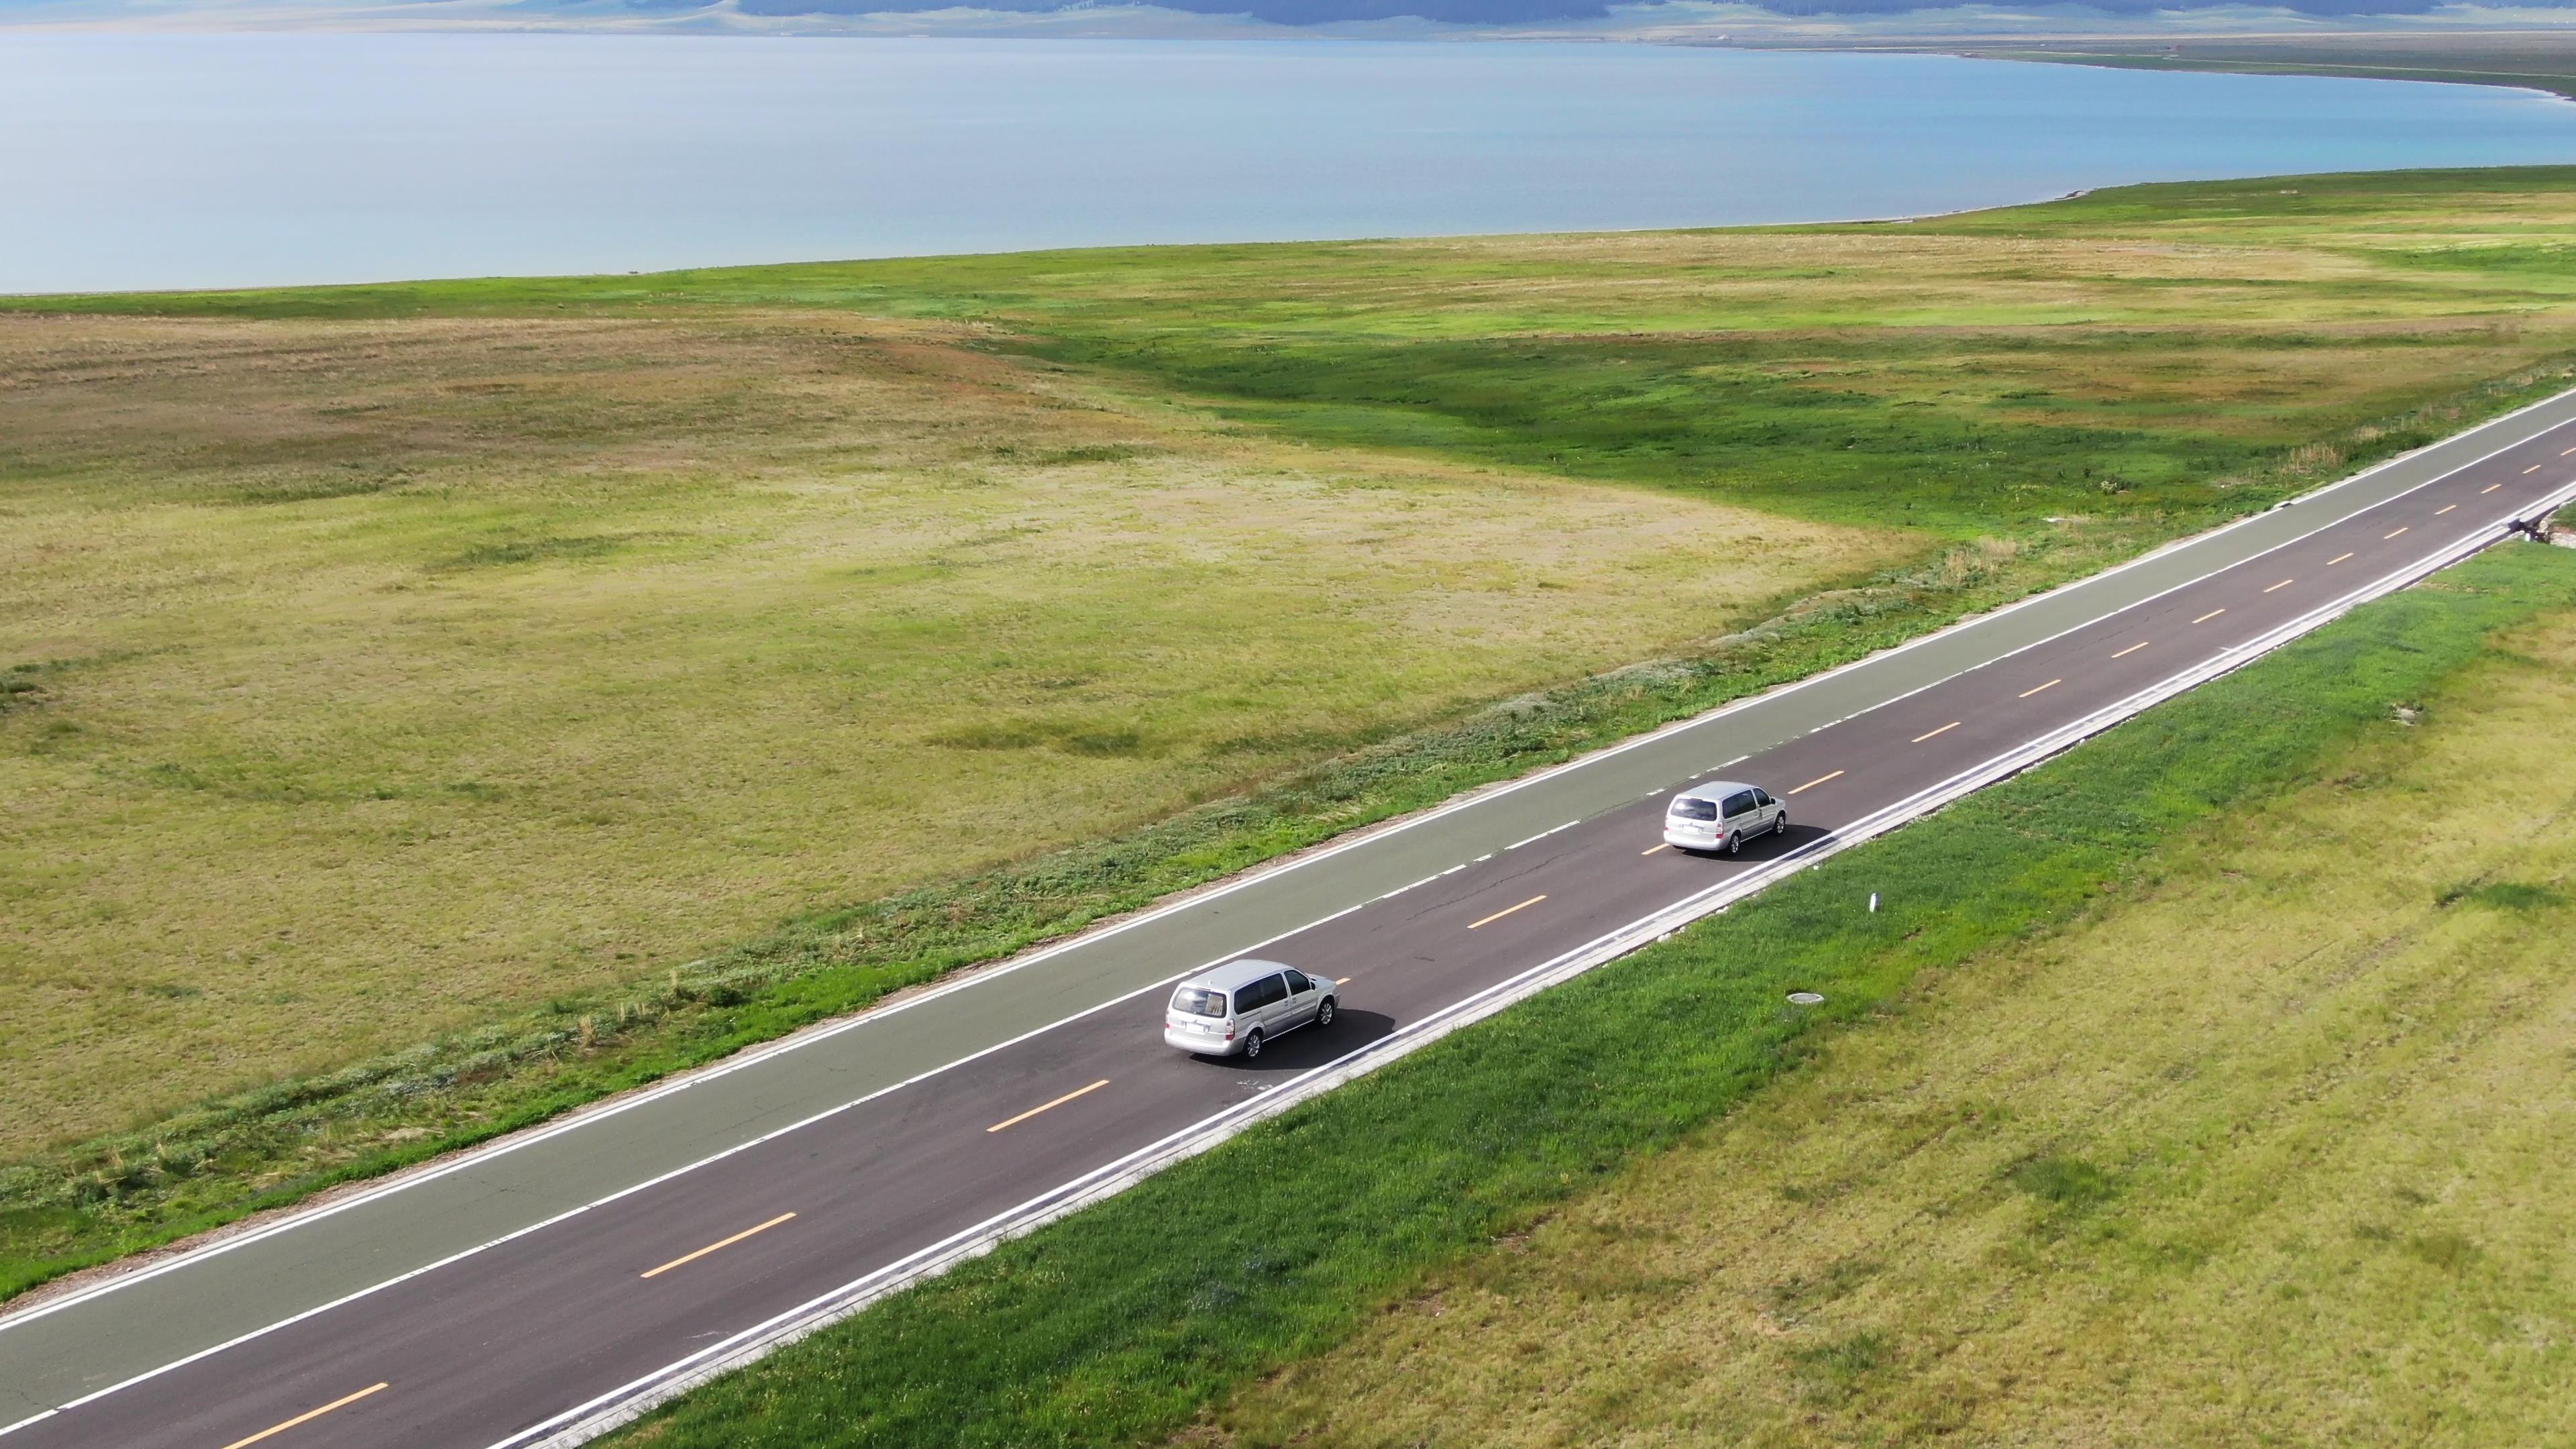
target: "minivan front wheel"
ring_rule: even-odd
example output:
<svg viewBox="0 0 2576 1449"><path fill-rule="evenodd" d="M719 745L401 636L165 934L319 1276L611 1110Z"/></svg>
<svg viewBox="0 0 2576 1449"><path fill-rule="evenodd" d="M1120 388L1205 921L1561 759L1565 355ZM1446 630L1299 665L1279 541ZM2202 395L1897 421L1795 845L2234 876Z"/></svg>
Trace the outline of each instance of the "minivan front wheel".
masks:
<svg viewBox="0 0 2576 1449"><path fill-rule="evenodd" d="M1772 831L1773 835L1784 833L1789 826L1789 818L1785 810L1776 817Z"/></svg>
<svg viewBox="0 0 2576 1449"><path fill-rule="evenodd" d="M1244 1039L1241 1054L1247 1061L1257 1059L1261 1053L1263 1046L1263 1033L1256 1028Z"/></svg>
<svg viewBox="0 0 2576 1449"><path fill-rule="evenodd" d="M1334 1020L1337 1008L1335 1000L1328 996L1321 1001L1317 1011L1316 1024L1320 1027L1329 1027Z"/></svg>

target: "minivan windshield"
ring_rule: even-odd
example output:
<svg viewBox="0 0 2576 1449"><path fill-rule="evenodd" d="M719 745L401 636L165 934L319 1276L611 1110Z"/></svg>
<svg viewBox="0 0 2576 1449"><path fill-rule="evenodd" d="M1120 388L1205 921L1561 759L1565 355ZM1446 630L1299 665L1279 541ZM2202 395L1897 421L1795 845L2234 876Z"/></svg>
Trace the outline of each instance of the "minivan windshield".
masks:
<svg viewBox="0 0 2576 1449"><path fill-rule="evenodd" d="M1222 1017L1226 1015L1226 998L1224 993L1197 987L1183 987L1177 991L1172 1003L1172 1009L1179 1013L1207 1017Z"/></svg>
<svg viewBox="0 0 2576 1449"><path fill-rule="evenodd" d="M1672 818L1696 820L1713 820L1719 817L1715 803L1706 799L1684 798L1673 801L1669 812Z"/></svg>

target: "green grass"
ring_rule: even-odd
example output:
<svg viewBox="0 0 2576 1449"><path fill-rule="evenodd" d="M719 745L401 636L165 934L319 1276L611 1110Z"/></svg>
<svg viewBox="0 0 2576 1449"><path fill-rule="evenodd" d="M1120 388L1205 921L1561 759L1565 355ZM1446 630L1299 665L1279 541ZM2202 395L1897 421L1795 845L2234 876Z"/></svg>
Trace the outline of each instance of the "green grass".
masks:
<svg viewBox="0 0 2576 1449"><path fill-rule="evenodd" d="M2041 769L1786 882L1758 899L1262 1126L1109 1202L978 1260L694 1394L612 1443L657 1445L1121 1445L1170 1437L1277 1369L1351 1338L1429 1286L1406 1313L1446 1319L1437 1285L1500 1275L1553 1213L1686 1139L1872 1024L1902 1020L1910 982L2065 927L2156 879L2197 834L2316 781L2387 724L2391 700L2423 700L2495 658L2497 633L2576 608L2576 557L2522 547L2479 558L2424 589L2372 605L2281 654L2160 709ZM1552 1253L1577 1301L1650 1306L1688 1289L1648 1249L1659 1226L1594 1217L1547 1232L1599 1238ZM2065 1234L2130 1199L2129 1171L2064 1145L2005 1161L2001 1174ZM1901 1322L1802 1338L1785 1351L1813 1402L1837 1405L1872 1392L1909 1351ZM1556 1325L1482 1308L1423 1328L1464 1356L1545 1354ZM1374 1425L1392 1423L1409 1386L1401 1365L1358 1364L1306 1377L1308 1409L1361 1386L1383 1391ZM1995 1110L1962 1100L1907 1114L1917 1140L1978 1131ZM1646 1390L1630 1383L1546 1421L1574 1434ZM1529 1411L1445 1381L1443 1399L1500 1426ZM1851 1290L1828 1276L1783 1293L1826 1302ZM1853 1189L1789 1164L1816 1202ZM1376 1439L1365 1399L1334 1434ZM1277 1416L1248 1421L1263 1442L1298 1432ZM1813 1012L1784 1004L1793 988L1826 995Z"/></svg>
<svg viewBox="0 0 2576 1449"><path fill-rule="evenodd" d="M0 788L13 800L0 881L0 1292L527 1122L1321 838L1877 648L2267 502L2564 385L2576 368L2576 286L2550 262L2576 232L2576 171L2531 169L2155 187L1906 226L1150 249L192 295L0 299ZM1001 842L978 824L1042 819L1045 839Z"/></svg>

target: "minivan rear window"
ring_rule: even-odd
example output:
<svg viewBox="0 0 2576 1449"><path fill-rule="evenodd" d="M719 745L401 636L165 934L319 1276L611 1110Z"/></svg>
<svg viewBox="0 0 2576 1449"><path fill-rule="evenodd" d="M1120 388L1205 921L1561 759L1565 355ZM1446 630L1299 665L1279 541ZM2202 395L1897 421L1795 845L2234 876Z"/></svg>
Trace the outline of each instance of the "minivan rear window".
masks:
<svg viewBox="0 0 2576 1449"><path fill-rule="evenodd" d="M1673 801L1670 810L1671 818L1697 820L1714 820L1718 817L1715 803L1704 799L1692 798L1684 798Z"/></svg>
<svg viewBox="0 0 2576 1449"><path fill-rule="evenodd" d="M1184 987L1177 991L1171 1006L1175 1012L1191 1015L1220 1018L1226 1016L1226 998L1224 993L1197 987Z"/></svg>

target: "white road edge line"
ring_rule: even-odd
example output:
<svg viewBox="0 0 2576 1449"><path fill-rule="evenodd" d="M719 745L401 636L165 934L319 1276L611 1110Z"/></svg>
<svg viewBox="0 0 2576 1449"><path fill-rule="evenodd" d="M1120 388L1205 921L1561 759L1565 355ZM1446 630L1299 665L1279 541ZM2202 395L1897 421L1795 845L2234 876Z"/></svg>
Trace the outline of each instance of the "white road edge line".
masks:
<svg viewBox="0 0 2576 1449"><path fill-rule="evenodd" d="M1582 823L1581 818L1564 823L1523 839L1505 847L1505 851L1515 850Z"/></svg>
<svg viewBox="0 0 2576 1449"><path fill-rule="evenodd" d="M2204 660L2134 694L1872 813L1851 825L1495 985L1223 1113L1219 1113L937 1243L490 1446L494 1449L571 1449L636 1418L691 1388L854 1314L880 1299L1116 1193L1163 1168L1210 1149L1255 1124L1387 1064L1560 982L1597 968L1757 893L1778 880L2018 773L2166 700L2233 671L2351 611L2512 536L2508 526L2499 523L2415 561L2265 633L2234 651ZM2576 484L2552 494L2551 508L2576 498Z"/></svg>
<svg viewBox="0 0 2576 1449"><path fill-rule="evenodd" d="M1396 888L1377 898L1380 901L1390 899L1405 892L1438 879L1447 872L1443 871Z"/></svg>
<svg viewBox="0 0 2576 1449"><path fill-rule="evenodd" d="M1382 828L1366 828L1295 859L1252 869L1236 879L1097 930L1076 935L905 999L755 1047L634 1095L457 1154L451 1159L326 1205L285 1214L269 1224L107 1279L88 1288L0 1317L0 1334L61 1311L477 1165L901 1013L937 998L1007 976L1061 954L1336 855L1677 734L2072 592L2256 523L2282 508L2311 503L2401 463L2576 396L2573 388L2505 413L2451 437L2392 457L2332 484L2092 574L1801 679L1749 696L1520 778L1475 791ZM165 1364L58 1406L76 1407L586 1212L896 1091L1360 909L1364 901L947 1063L555 1215ZM2304 540L2323 528L2235 561L1970 668L1986 667ZM2576 422L2572 417L2542 427L2321 527L2347 522ZM1879 709L1956 677L1956 673L1871 706ZM59 1409L0 1429L2 1437ZM2575 484L2553 497L2576 496Z"/></svg>

